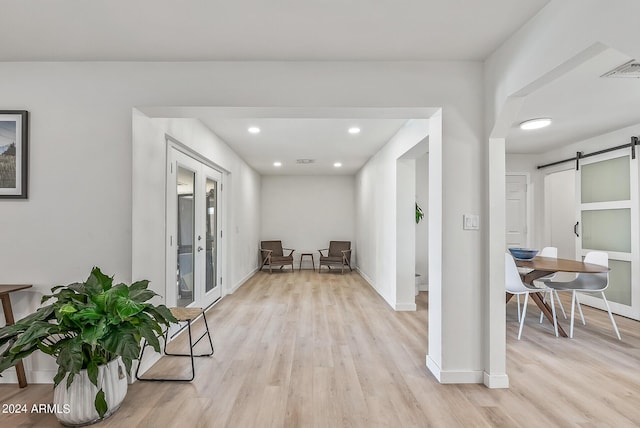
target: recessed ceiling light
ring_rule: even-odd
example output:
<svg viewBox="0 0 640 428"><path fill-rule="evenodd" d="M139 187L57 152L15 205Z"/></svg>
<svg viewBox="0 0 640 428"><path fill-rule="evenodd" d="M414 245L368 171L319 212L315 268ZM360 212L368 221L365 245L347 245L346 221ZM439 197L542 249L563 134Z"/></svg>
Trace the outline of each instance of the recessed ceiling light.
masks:
<svg viewBox="0 0 640 428"><path fill-rule="evenodd" d="M348 129L348 132L351 134L357 134L361 131L359 127L352 127Z"/></svg>
<svg viewBox="0 0 640 428"><path fill-rule="evenodd" d="M277 161L273 163L273 166L278 167L282 166L282 163L278 161Z"/></svg>
<svg viewBox="0 0 640 428"><path fill-rule="evenodd" d="M342 166L343 165L339 162L336 162L332 165L337 168Z"/></svg>
<svg viewBox="0 0 640 428"><path fill-rule="evenodd" d="M550 125L552 121L550 118L535 118L537 119L533 119L525 121L520 124L520 128L524 130L533 130L542 128L546 127Z"/></svg>
<svg viewBox="0 0 640 428"><path fill-rule="evenodd" d="M260 128L255 126L252 126L248 128L248 132L253 134L257 134L260 133Z"/></svg>

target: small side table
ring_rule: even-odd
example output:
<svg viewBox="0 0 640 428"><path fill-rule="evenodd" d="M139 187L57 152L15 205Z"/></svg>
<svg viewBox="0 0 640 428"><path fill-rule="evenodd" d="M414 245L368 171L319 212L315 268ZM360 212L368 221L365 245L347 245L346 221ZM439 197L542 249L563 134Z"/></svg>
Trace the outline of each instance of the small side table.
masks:
<svg viewBox="0 0 640 428"><path fill-rule="evenodd" d="M301 269L301 267L303 259L305 256L309 256L311 258L313 270L315 271L315 267L313 254L311 253L302 253L300 257L299 272Z"/></svg>
<svg viewBox="0 0 640 428"><path fill-rule="evenodd" d="M31 288L32 285L23 284L21 285L0 285L0 297L2 304L6 325L13 325L15 322L11 304L10 296L10 292ZM23 388L27 386L27 382L23 364L21 360L15 365L19 387Z"/></svg>

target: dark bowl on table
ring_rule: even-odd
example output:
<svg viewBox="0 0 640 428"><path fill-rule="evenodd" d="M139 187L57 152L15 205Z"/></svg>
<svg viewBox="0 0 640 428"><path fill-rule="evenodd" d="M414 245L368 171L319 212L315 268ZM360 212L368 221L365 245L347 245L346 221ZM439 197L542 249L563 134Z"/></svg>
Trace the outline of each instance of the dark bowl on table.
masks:
<svg viewBox="0 0 640 428"><path fill-rule="evenodd" d="M522 260L531 260L536 256L539 251L540 250L535 249L521 248L508 248L509 251L515 259Z"/></svg>

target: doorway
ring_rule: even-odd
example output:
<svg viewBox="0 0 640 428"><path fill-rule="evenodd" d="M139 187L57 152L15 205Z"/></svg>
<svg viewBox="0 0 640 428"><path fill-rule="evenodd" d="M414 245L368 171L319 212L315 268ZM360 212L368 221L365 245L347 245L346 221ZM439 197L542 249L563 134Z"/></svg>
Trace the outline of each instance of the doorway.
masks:
<svg viewBox="0 0 640 428"><path fill-rule="evenodd" d="M207 307L221 297L221 287L223 278L221 266L221 240L223 236L221 228L221 205L220 194L222 187L222 173L175 147L170 146L168 154L166 207L167 207L167 276L166 293L168 306L187 307Z"/></svg>
<svg viewBox="0 0 640 428"><path fill-rule="evenodd" d="M527 175L518 175L514 174L506 176L506 241L507 247L528 247L529 243L528 234L527 207L527 185L528 179Z"/></svg>

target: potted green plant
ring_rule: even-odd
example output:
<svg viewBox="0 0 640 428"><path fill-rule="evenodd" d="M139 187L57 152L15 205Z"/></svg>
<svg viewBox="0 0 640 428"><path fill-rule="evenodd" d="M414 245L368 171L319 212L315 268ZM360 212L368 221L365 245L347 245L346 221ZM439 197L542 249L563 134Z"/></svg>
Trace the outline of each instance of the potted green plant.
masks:
<svg viewBox="0 0 640 428"><path fill-rule="evenodd" d="M41 307L34 313L9 326L0 328L0 373L34 352L39 350L56 358L58 370L54 378L54 408L59 421L68 425L82 425L98 421L116 411L126 394L127 380L122 367L130 374L133 361L139 358L141 341L143 337L160 353L159 337L163 335L163 327L177 321L164 305L155 305L146 302L158 294L148 289L148 280L138 281L130 285L122 284L113 285L113 278L102 273L99 268L94 267L85 282L53 287L51 295L45 295L42 299L42 304L52 299L52 303Z"/></svg>
<svg viewBox="0 0 640 428"><path fill-rule="evenodd" d="M416 201L415 206L415 216L416 224L417 224L423 219L424 215L424 213L420 206L419 206Z"/></svg>

